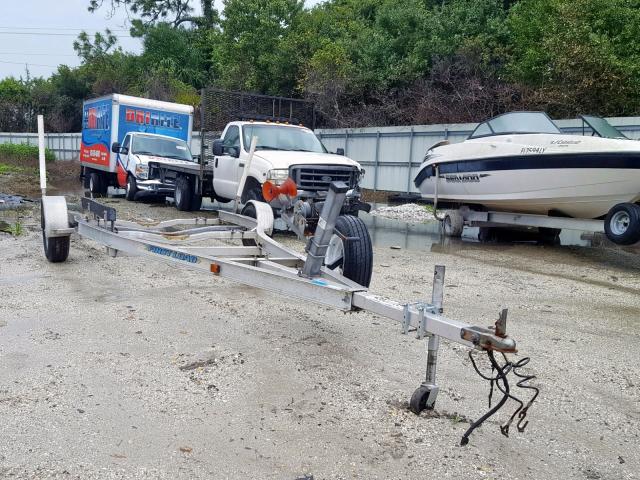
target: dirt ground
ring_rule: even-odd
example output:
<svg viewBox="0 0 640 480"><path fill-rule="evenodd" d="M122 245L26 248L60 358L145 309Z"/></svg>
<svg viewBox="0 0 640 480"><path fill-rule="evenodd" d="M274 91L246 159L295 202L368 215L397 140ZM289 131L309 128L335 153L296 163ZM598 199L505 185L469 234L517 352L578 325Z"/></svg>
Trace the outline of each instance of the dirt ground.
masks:
<svg viewBox="0 0 640 480"><path fill-rule="evenodd" d="M473 434L467 447L458 446L468 422L487 411L488 384L474 373L465 348L445 341L440 350L438 381L441 389L435 411L417 416L408 411L407 401L424 376L426 342L400 334L400 325L364 312L345 314L161 263L125 256L109 257L97 243L74 236L69 261L50 265L43 256L38 213L36 209L22 213L23 235L0 234L0 478L174 478L374 479L452 478L479 479L640 479L640 372L638 352L640 313L640 256L626 252L589 248L445 242L422 251L376 247L372 291L404 302L428 298L434 264L446 264L445 315L484 327L494 322L501 307L509 307L508 331L518 341L520 356L531 356L528 372L536 374L541 393L531 410L527 430L502 437L499 428L516 406L513 402ZM174 207L107 199L123 219L164 219L178 216ZM0 212L9 221L18 214ZM280 239L293 246L296 239Z"/></svg>

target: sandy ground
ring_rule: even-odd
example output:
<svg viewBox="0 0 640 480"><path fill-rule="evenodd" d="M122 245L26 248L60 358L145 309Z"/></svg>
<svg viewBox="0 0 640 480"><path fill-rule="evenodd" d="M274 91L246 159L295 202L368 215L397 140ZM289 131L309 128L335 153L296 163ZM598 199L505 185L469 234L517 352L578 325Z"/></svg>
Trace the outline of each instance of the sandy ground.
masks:
<svg viewBox="0 0 640 480"><path fill-rule="evenodd" d="M509 329L523 355L532 357L530 369L543 392L531 411L527 432L501 436L498 425L509 417L513 403L476 432L467 448L458 445L468 422L486 412L488 385L473 372L465 348L444 341L437 375L441 389L435 411L416 416L407 410L407 400L423 378L426 342L399 333L399 325L366 313L345 314L167 265L126 256L109 257L97 243L74 236L69 262L50 265L43 257L37 214L21 218L26 233L17 237L0 233L0 478L224 478L325 479L373 478L640 479L640 372L638 352L640 313L640 256L618 251L530 245L486 245L452 242L433 245L429 251L376 248L372 291L400 300L428 298L434 264L446 264L445 314L478 325L491 325L502 307L509 307ZM173 218L178 213L170 206L135 204L110 198L123 218Z"/></svg>

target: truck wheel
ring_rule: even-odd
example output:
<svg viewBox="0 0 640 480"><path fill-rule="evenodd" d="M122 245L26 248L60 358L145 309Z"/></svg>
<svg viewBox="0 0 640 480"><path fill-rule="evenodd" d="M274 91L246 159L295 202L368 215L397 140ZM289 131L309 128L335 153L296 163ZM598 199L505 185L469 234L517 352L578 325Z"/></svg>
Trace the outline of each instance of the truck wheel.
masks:
<svg viewBox="0 0 640 480"><path fill-rule="evenodd" d="M614 243L621 245L630 245L640 241L640 206L629 203L621 203L612 207L605 218L604 225L606 236Z"/></svg>
<svg viewBox="0 0 640 480"><path fill-rule="evenodd" d="M325 266L332 270L336 270L347 278L365 287L369 287L371 281L373 262L373 252L371 240L367 228L362 219L349 215L340 215L336 221L334 232L330 240L325 259Z"/></svg>
<svg viewBox="0 0 640 480"><path fill-rule="evenodd" d="M191 210L194 211L200 211L202 204L202 197L203 196L194 194L191 199Z"/></svg>
<svg viewBox="0 0 640 480"><path fill-rule="evenodd" d="M174 199L175 203L177 209L181 211L191 211L192 199L192 190L191 185L187 177L182 176L177 179L176 183L176 187L174 195Z"/></svg>
<svg viewBox="0 0 640 480"><path fill-rule="evenodd" d="M107 186L102 175L96 172L92 172L89 176L89 189L92 194L101 195L106 195L107 191Z"/></svg>
<svg viewBox="0 0 640 480"><path fill-rule="evenodd" d="M129 174L127 178L126 193L125 198L130 201L134 201L135 197L136 194L138 190L136 181L134 176L130 174Z"/></svg>
<svg viewBox="0 0 640 480"><path fill-rule="evenodd" d="M252 178L247 180L247 184L241 199L242 203L245 203L251 200L259 201L264 203L264 199L262 193L262 187L257 181Z"/></svg>

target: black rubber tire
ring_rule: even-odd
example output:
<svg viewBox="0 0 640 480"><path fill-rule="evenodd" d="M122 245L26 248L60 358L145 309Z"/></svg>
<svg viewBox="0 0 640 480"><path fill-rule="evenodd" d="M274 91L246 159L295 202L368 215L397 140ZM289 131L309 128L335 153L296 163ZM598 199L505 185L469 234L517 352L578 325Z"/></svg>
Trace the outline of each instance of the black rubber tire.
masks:
<svg viewBox="0 0 640 480"><path fill-rule="evenodd" d="M136 181L134 176L130 174L127 178L127 185L125 198L130 201L134 201L135 199L136 194L138 190Z"/></svg>
<svg viewBox="0 0 640 480"><path fill-rule="evenodd" d="M255 201L265 202L262 194L262 188L257 182L252 179L247 185L241 199L242 203L245 203L251 200L257 200Z"/></svg>
<svg viewBox="0 0 640 480"><path fill-rule="evenodd" d="M367 228L363 220L357 217L349 215L342 215L337 218L334 231L342 237L349 238L353 238L353 240L343 241L342 275L346 277L362 286L369 287L371 281L373 266L373 252L371 239Z"/></svg>
<svg viewBox="0 0 640 480"><path fill-rule="evenodd" d="M241 212L242 215L253 218L257 218L257 215L255 207L253 204L246 204L243 208ZM255 240L251 239L242 239L242 244L245 246L257 246Z"/></svg>
<svg viewBox="0 0 640 480"><path fill-rule="evenodd" d="M619 245L630 245L640 241L640 206L632 203L621 203L612 207L606 216L604 223L605 234L609 240ZM626 230L622 231L613 224L620 215L626 216L628 222Z"/></svg>
<svg viewBox="0 0 640 480"><path fill-rule="evenodd" d="M178 210L183 211L191 211L192 199L192 188L188 178L182 176L177 179L176 184L176 189L174 195L175 205Z"/></svg>
<svg viewBox="0 0 640 480"><path fill-rule="evenodd" d="M432 409L435 407L433 405L427 408L427 402L430 392L430 388L423 385L414 391L411 398L409 404L409 410L418 416L423 410L428 409Z"/></svg>
<svg viewBox="0 0 640 480"><path fill-rule="evenodd" d="M49 262L54 263L63 262L67 260L70 248L70 236L56 237L48 238L43 229L43 244L46 258Z"/></svg>
<svg viewBox="0 0 640 480"><path fill-rule="evenodd" d="M464 226L464 219L462 215L457 211L451 211L446 213L443 222L443 231L445 236L453 238L460 238L463 232Z"/></svg>
<svg viewBox="0 0 640 480"><path fill-rule="evenodd" d="M102 174L95 172L91 172L89 176L89 189L92 194L99 195L106 195L108 187Z"/></svg>
<svg viewBox="0 0 640 480"><path fill-rule="evenodd" d="M45 234L45 222L43 205L41 200L40 206L41 210L41 225L43 241L43 244L45 255L48 261L52 263L56 263L63 262L67 260L70 248L70 236L48 238Z"/></svg>
<svg viewBox="0 0 640 480"><path fill-rule="evenodd" d="M191 200L191 210L194 211L200 211L202 204L202 196L200 195L193 194Z"/></svg>

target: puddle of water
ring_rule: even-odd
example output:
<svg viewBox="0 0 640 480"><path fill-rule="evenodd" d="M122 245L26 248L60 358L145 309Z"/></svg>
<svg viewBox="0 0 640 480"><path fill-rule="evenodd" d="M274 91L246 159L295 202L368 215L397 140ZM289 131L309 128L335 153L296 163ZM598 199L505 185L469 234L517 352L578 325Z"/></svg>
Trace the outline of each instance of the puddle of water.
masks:
<svg viewBox="0 0 640 480"><path fill-rule="evenodd" d="M461 239L455 239L447 238L442 235L438 221L430 221L426 223L409 223L404 221L362 213L361 217L368 228L374 245L381 247L399 246L403 248L415 250L430 250L434 244L439 246L469 243L478 243L479 227L465 227ZM603 247L603 239L590 232L570 230L561 231L559 246ZM537 244L539 239L534 229L529 232L517 231L510 231L506 229L500 229L499 242L514 243L524 243ZM388 205L380 203L381 204L373 204L373 209Z"/></svg>

